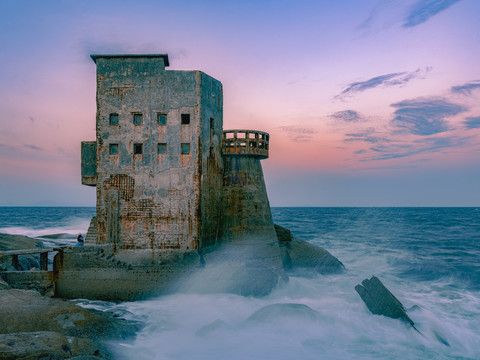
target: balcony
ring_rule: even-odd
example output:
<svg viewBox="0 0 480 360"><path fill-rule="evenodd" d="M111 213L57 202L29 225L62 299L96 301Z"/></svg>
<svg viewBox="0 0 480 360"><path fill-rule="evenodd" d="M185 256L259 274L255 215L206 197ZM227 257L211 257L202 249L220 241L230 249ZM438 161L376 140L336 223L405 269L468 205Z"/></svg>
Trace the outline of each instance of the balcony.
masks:
<svg viewBox="0 0 480 360"><path fill-rule="evenodd" d="M238 155L258 157L258 158L263 159L268 158L269 144L269 134L265 132L253 130L227 130L223 132L222 151L222 155Z"/></svg>

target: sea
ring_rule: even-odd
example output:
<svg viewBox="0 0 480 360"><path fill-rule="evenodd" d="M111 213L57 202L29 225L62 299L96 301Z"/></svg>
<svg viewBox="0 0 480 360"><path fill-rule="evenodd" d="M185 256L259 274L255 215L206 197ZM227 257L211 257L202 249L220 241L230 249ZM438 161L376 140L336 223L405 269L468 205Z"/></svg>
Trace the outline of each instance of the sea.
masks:
<svg viewBox="0 0 480 360"><path fill-rule="evenodd" d="M75 301L82 306L116 313L120 317L139 322L145 326L133 338L110 342L110 346L118 359L183 359L188 360L243 359L480 359L480 208L360 208L323 207L319 208L272 208L274 222L289 229L295 236L325 248L344 263L346 274L322 276L291 277L288 283L277 287L270 295L262 298L246 297L230 294L177 293L143 301L118 303L83 300ZM76 235L86 233L90 219L95 213L95 208L2 207L0 211L0 232L26 235L40 239L47 244L76 244ZM373 275L377 276L403 304L419 332L399 320L371 314L354 289L355 285ZM251 315L261 309L272 304L286 304L271 316L253 321ZM306 305L319 314L312 319L309 312L292 311L299 308L292 304ZM53 234L70 234L55 238L43 237Z"/></svg>

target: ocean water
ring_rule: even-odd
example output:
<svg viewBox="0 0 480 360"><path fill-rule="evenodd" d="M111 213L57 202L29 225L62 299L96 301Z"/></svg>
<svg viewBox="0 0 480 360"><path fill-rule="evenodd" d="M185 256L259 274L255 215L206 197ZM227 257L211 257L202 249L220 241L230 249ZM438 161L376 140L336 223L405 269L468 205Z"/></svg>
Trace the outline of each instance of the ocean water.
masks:
<svg viewBox="0 0 480 360"><path fill-rule="evenodd" d="M347 270L345 274L305 278L291 277L289 283L277 288L266 298L253 298L227 294L174 294L144 301L115 304L106 302L81 300L82 306L115 312L125 318L142 322L145 326L134 339L112 342L111 347L119 359L363 359L480 359L480 208L272 208L274 221L290 229L294 235L326 248L343 262ZM90 219L95 213L95 208L0 208L0 231L37 237L57 233L71 233L73 238L47 241L74 242L79 232L85 234ZM353 287L373 275L377 275L403 304L420 333L416 332L401 321L370 314ZM258 310L271 304L286 304L271 315L254 320L250 317ZM313 317L305 308L287 304L303 304L316 311L318 316Z"/></svg>

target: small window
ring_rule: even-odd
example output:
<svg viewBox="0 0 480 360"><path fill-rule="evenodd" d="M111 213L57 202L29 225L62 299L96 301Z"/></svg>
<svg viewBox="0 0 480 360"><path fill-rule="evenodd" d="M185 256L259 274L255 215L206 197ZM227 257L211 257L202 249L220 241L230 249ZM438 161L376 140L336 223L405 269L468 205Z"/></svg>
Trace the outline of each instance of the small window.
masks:
<svg viewBox="0 0 480 360"><path fill-rule="evenodd" d="M183 125L190 124L190 114L181 114L181 124Z"/></svg>
<svg viewBox="0 0 480 360"><path fill-rule="evenodd" d="M137 113L133 114L133 121L134 125L142 125L143 121L143 117L141 113Z"/></svg>
<svg viewBox="0 0 480 360"><path fill-rule="evenodd" d="M190 144L188 143L182 143L181 146L181 153L182 155L189 154L190 154Z"/></svg>
<svg viewBox="0 0 480 360"><path fill-rule="evenodd" d="M118 144L110 144L109 147L109 155L117 155L118 153Z"/></svg>
<svg viewBox="0 0 480 360"><path fill-rule="evenodd" d="M119 124L119 120L118 115L119 114L114 113L110 114L109 119L109 124L112 125L117 125Z"/></svg>
<svg viewBox="0 0 480 360"><path fill-rule="evenodd" d="M159 155L162 154L166 154L167 150L167 144L165 143L158 143L157 147L157 151Z"/></svg>
<svg viewBox="0 0 480 360"><path fill-rule="evenodd" d="M160 125L166 125L166 116L167 115L158 113L157 116L157 123Z"/></svg>
<svg viewBox="0 0 480 360"><path fill-rule="evenodd" d="M143 153L143 144L134 144L134 155L142 155Z"/></svg>
<svg viewBox="0 0 480 360"><path fill-rule="evenodd" d="M210 118L210 129L213 130L214 130L214 119L212 118Z"/></svg>

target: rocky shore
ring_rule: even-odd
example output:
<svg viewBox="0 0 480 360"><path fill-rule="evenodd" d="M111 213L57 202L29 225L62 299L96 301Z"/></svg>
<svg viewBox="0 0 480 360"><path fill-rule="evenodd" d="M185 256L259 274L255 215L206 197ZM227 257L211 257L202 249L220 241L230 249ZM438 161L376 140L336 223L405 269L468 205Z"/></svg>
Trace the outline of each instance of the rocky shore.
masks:
<svg viewBox="0 0 480 360"><path fill-rule="evenodd" d="M139 329L141 325L118 318L113 313L87 310L70 301L42 296L38 291L15 289L0 278L0 359L107 359L114 359L106 343L113 339L126 339L133 336ZM40 242L35 239L14 235L0 234L0 251L35 248L41 246ZM22 269L26 271L37 266L35 259L22 262ZM7 259L0 259L0 266L7 271L11 265Z"/></svg>
<svg viewBox="0 0 480 360"><path fill-rule="evenodd" d="M126 339L133 336L142 325L117 318L113 313L88 311L71 301L43 296L38 291L15 289L0 278L0 359L114 359L106 343L110 340ZM320 274L344 273L345 268L341 262L324 249L294 237L288 229L275 225L276 236L278 240L283 268L286 274L297 276L314 276ZM0 251L30 249L43 246L40 241L23 236L0 234ZM28 257L22 256L21 270L39 269L38 260L35 256ZM14 270L8 255L0 259L0 271Z"/></svg>

